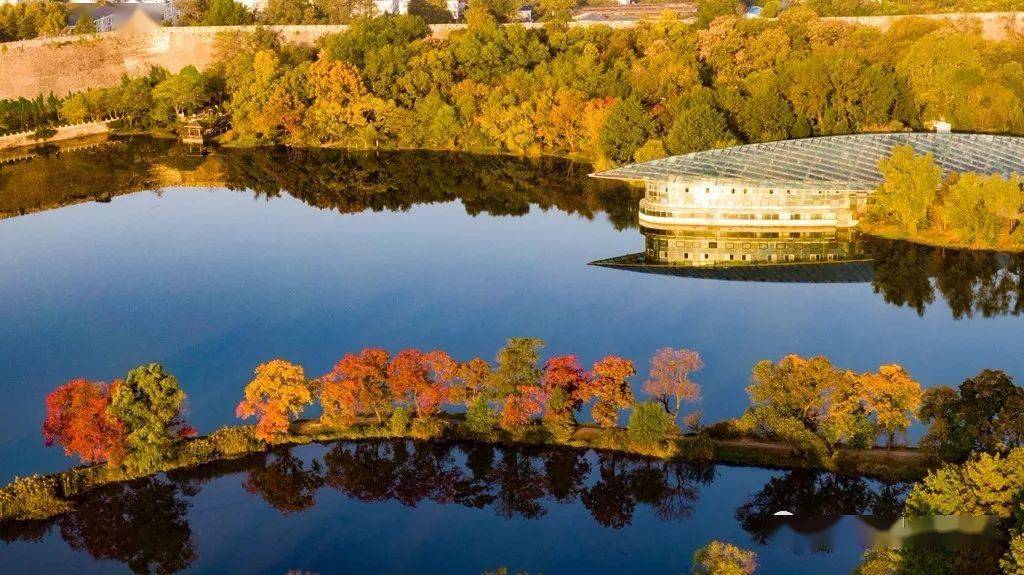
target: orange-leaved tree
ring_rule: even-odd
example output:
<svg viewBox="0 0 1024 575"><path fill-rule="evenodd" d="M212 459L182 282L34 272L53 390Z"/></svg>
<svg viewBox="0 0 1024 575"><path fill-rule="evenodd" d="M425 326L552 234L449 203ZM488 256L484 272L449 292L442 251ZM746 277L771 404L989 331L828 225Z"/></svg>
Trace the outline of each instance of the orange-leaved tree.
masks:
<svg viewBox="0 0 1024 575"><path fill-rule="evenodd" d="M71 380L52 391L46 398L46 414L42 427L45 442L48 447L56 443L62 446L66 455L78 455L83 462L90 463L109 461L116 463L122 459L125 453L126 430L122 422L107 413L111 402L110 386L101 382L92 382L79 378Z"/></svg>
<svg viewBox="0 0 1024 575"><path fill-rule="evenodd" d="M426 417L435 414L448 399L451 385L458 375L458 364L445 352L438 350L426 353L414 348L407 348L396 354L388 367L389 385L395 398L412 406L419 416Z"/></svg>
<svg viewBox="0 0 1024 575"><path fill-rule="evenodd" d="M518 431L529 425L533 417L540 414L548 396L542 387L534 385L522 385L517 390L506 397L501 414L499 424L502 428L508 431Z"/></svg>
<svg viewBox="0 0 1024 575"><path fill-rule="evenodd" d="M491 384L493 370L489 362L478 357L459 365L458 379L461 385L452 388L451 401L462 403L467 406L471 405L477 398L486 395Z"/></svg>
<svg viewBox="0 0 1024 575"><path fill-rule="evenodd" d="M582 399L586 401L597 398L591 413L594 421L600 426L606 428L614 427L617 422L619 410L631 407L635 401L628 379L636 373L633 361L616 356L609 355L594 364L591 377L583 391Z"/></svg>
<svg viewBox="0 0 1024 575"><path fill-rule="evenodd" d="M321 401L323 408L323 419L330 423L347 426L352 425L360 415L372 413L380 424L391 411L392 400L388 386L388 364L390 357L387 351L379 348L367 348L356 354L347 354L334 366L333 370L321 379Z"/></svg>
<svg viewBox="0 0 1024 575"><path fill-rule="evenodd" d="M236 408L237 416L244 419L257 415L259 419L256 425L256 436L268 441L279 435L287 432L291 420L301 414L305 406L313 402L313 392L310 382L306 377L302 367L281 359L276 359L260 365L256 368L253 380L246 386L243 399Z"/></svg>
<svg viewBox="0 0 1024 575"><path fill-rule="evenodd" d="M701 369L704 365L699 353L688 349L674 349L666 347L658 350L652 358L650 375L644 386L644 391L660 403L668 413L678 413L683 402L691 402L700 398L700 386L690 379L690 374ZM670 406L674 399L674 411Z"/></svg>

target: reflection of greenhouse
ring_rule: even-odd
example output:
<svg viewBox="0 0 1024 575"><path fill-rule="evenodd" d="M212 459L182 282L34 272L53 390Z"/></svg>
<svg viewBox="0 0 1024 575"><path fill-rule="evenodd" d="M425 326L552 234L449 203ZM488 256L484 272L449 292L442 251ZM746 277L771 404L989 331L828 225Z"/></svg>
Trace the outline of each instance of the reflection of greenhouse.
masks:
<svg viewBox="0 0 1024 575"><path fill-rule="evenodd" d="M702 225L812 227L831 226L852 227L882 178L878 166L879 160L889 157L895 146L910 145L918 154L931 153L943 172L1024 173L1024 138L974 134L928 133L893 133L834 136L755 144L692 153L626 166L595 174L594 177L643 182L647 191L640 205L641 223Z"/></svg>
<svg viewBox="0 0 1024 575"><path fill-rule="evenodd" d="M754 281L817 282L863 282L872 280L872 267L853 230L831 227L803 228L678 226L654 225L642 222L640 229L644 237L644 252L592 262L600 266L652 273L709 278Z"/></svg>
<svg viewBox="0 0 1024 575"><path fill-rule="evenodd" d="M851 230L832 227L770 228L739 227L731 228L696 226L675 226L641 225L640 229L645 238L645 258L648 263L697 266L752 265L767 263L817 263L864 259L859 252Z"/></svg>

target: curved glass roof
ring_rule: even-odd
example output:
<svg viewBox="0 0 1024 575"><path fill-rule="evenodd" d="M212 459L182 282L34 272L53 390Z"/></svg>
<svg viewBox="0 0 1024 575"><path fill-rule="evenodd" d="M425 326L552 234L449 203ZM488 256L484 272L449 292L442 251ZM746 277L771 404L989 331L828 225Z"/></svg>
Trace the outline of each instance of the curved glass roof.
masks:
<svg viewBox="0 0 1024 575"><path fill-rule="evenodd" d="M918 154L931 153L945 175L951 172L1010 173L1024 174L1024 137L977 134L942 133L906 133L877 133L830 136L752 144L684 154L595 173L593 177L635 181L674 182L711 181L721 183L748 185L752 187L781 187L813 189L871 190L883 180L878 168L879 160L890 156L894 146L910 145Z"/></svg>

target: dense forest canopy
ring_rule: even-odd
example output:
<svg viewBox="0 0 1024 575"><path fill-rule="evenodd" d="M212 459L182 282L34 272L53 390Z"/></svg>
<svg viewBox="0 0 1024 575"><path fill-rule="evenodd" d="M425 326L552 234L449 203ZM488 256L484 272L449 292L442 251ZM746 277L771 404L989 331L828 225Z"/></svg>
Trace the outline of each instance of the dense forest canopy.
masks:
<svg viewBox="0 0 1024 575"><path fill-rule="evenodd" d="M789 9L776 21L718 17L703 29L670 18L619 30L605 27L568 28L555 23L540 29L501 25L483 5L468 13L469 27L443 40L429 38L424 20L411 16L360 19L346 32L324 38L316 50L288 44L267 29L222 37L219 62L202 73L190 67L175 75L157 70L145 78L125 79L121 86L71 95L61 104L60 116L70 122L117 113L133 128L172 124L184 115L212 105L224 105L234 124L227 140L237 145L277 143L302 146L456 149L482 152L571 155L613 164L738 143L868 131L919 130L944 117L959 131L1024 134L1024 43L1020 40L986 41L976 26L905 18L886 32L819 18L808 9ZM0 130L21 127L39 115L40 101L0 104Z"/></svg>

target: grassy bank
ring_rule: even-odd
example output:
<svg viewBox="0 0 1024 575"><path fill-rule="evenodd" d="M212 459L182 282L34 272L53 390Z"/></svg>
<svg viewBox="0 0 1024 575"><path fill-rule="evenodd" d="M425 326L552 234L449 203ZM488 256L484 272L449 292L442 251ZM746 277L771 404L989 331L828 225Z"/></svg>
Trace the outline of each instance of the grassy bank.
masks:
<svg viewBox="0 0 1024 575"><path fill-rule="evenodd" d="M857 230L867 235L884 239L903 241L938 248L1001 252L1006 253L1024 253L1024 245L1007 241L994 244L990 244L982 242L964 242L954 234L942 234L932 231L924 233L908 234L900 230L897 226L877 223L866 223L862 221L857 225Z"/></svg>
<svg viewBox="0 0 1024 575"><path fill-rule="evenodd" d="M592 425L580 425L565 439L554 438L536 426L516 436L496 429L482 434L471 430L461 415L444 414L428 432L416 425L403 433L394 433L388 426L365 421L344 429L314 420L301 420L292 424L288 434L271 443L255 439L252 426L225 427L207 436L189 439L156 471L132 474L122 468L103 464L78 467L58 473L17 478L0 490L0 521L46 519L70 511L76 497L96 488L163 472L190 468L209 463L236 459L277 446L378 438L403 438L427 441L474 441L500 445L549 445L617 452L648 457L783 469L815 469L867 476L887 480L913 480L922 477L932 464L924 454L914 449L839 449L830 460L815 460L804 455L788 444L748 439L718 440L704 434L694 435L669 434L656 446L638 446L630 443L624 428L603 429Z"/></svg>

